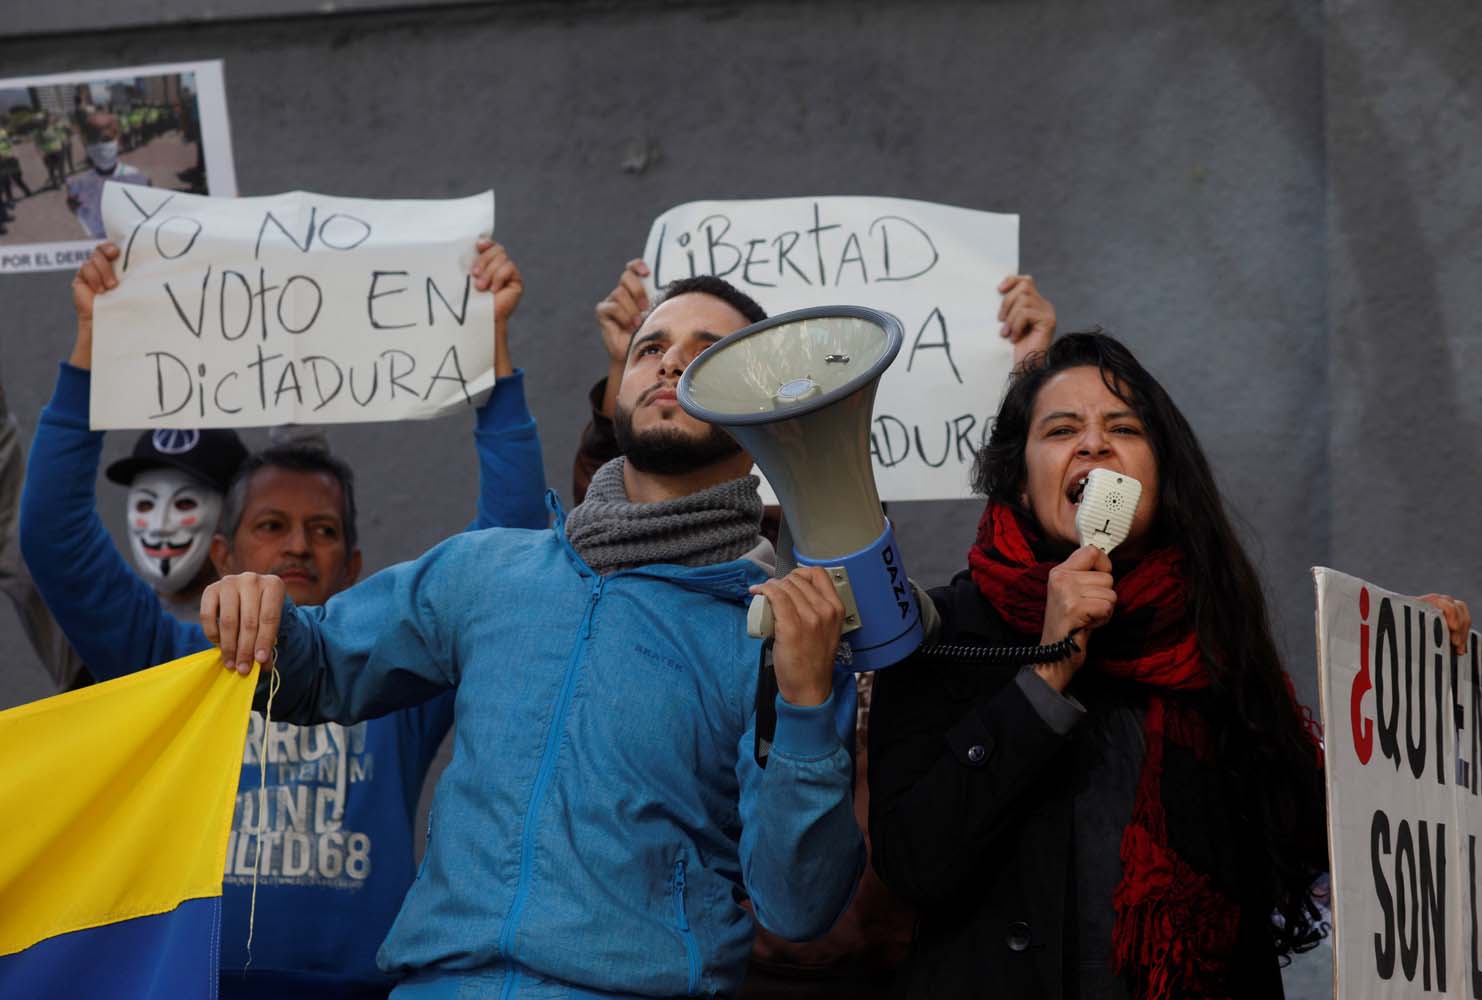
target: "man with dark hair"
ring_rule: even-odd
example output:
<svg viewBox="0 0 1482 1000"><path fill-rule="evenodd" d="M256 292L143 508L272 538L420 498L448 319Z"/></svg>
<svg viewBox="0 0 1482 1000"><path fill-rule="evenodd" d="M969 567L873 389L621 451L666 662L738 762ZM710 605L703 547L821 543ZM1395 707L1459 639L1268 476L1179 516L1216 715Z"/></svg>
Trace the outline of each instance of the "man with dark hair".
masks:
<svg viewBox="0 0 1482 1000"><path fill-rule="evenodd" d="M692 439L676 428L668 427L649 435L634 433L633 410L614 399L614 437L618 451L632 464L661 473L673 473L689 467L704 466L740 453L741 447L722 427L711 425L698 437ZM709 295L729 305L750 323L756 323L766 318L766 314L754 300L721 279L706 275L675 281L665 289L663 301L689 294ZM635 338L628 348L625 367L634 352L642 352L659 334L651 333L642 338Z"/></svg>
<svg viewBox="0 0 1482 1000"><path fill-rule="evenodd" d="M290 583L295 600L310 606L320 604L358 579L361 569L353 473L349 466L320 447L301 444L275 445L248 458L225 496L220 531L213 542L212 559L224 574L262 567ZM297 519L304 525L300 547L284 546L284 540L293 539L292 526ZM305 500L318 499L313 509L297 509Z"/></svg>
<svg viewBox="0 0 1482 1000"><path fill-rule="evenodd" d="M642 260L632 260L626 266L617 286L597 307L597 316L609 361L607 377L595 384L589 395L594 417L583 433L574 468L575 501L582 501L593 472L621 451L614 424L616 398L634 333L648 309L648 297L642 281L649 271ZM753 299L721 279L704 275L672 282L666 294L670 297L692 291L713 295L725 301L751 325L766 318L766 312ZM775 540L775 525L770 537Z"/></svg>
<svg viewBox="0 0 1482 1000"><path fill-rule="evenodd" d="M801 943L790 942L761 928L757 935L742 995L746 998L882 998L891 994L894 969L907 955L915 921L907 907L867 867L851 906L824 938ZM614 401L634 335L651 308L644 282L651 270L642 259L629 260L613 290L594 309L609 362L608 376L594 385L589 394L592 411L574 462L574 496L580 503L596 470L624 450L625 417ZM1013 343L1015 365L1050 344L1056 327L1054 306L1040 294L1031 276L1012 275L1000 282L999 335ZM862 674L857 678L859 706L855 734L855 809L861 830L867 826L868 788L866 784L868 717L874 674ZM660 302L688 290L713 286L719 280L708 275L674 281L663 289ZM763 512L763 533L776 544L780 525L781 509L770 505ZM766 317L761 306L742 293L735 293L745 304L736 306L751 323Z"/></svg>
<svg viewBox="0 0 1482 1000"><path fill-rule="evenodd" d="M338 482L344 499L348 546L353 550L357 546L358 536L355 528L357 507L354 495L354 472L348 464L330 453L324 445L295 442L275 442L265 449L249 456L239 468L224 498L221 523L222 533L228 537L234 536L244 514L252 476L260 469L270 467L295 471L324 473Z"/></svg>
<svg viewBox="0 0 1482 1000"><path fill-rule="evenodd" d="M740 984L754 924L739 900L749 897L758 920L791 939L824 932L844 907L863 864L862 840L850 805L851 763L839 733L853 723L853 683L834 666L844 609L827 575L814 566L770 582L771 545L757 535L761 505L749 455L676 405L676 381L701 350L750 322L738 293L715 286L673 294L654 310L632 341L615 398L629 451L598 469L584 501L548 531L493 530L451 538L420 559L380 572L321 609L299 609L274 575L225 576L203 597L202 622L226 661L246 673L277 649L275 710L302 723L331 718L350 723L454 689L459 705L457 749L437 788L426 862L379 954L382 968L408 976L397 997L530 996L573 998L734 994ZM754 756L756 683L761 644L745 634L746 603L755 592L770 598L776 619L777 728L764 769Z"/></svg>
<svg viewBox="0 0 1482 1000"><path fill-rule="evenodd" d="M415 874L413 839L416 808L425 773L452 721L453 698L445 696L356 725L295 726L255 714L250 721L223 886L220 996L279 1000L384 997L392 981L375 967L375 951ZM103 243L72 282L78 319L77 343L37 428L23 501L21 543L36 585L68 637L100 679L112 678L204 649L209 645L199 625L179 622L162 609L158 596L121 558L96 513L94 485L103 435L88 429L93 302L121 280L112 267L118 248ZM360 574L353 478L348 467L321 448L299 444L272 448L244 462L229 490L210 554L218 571L275 573L298 602L314 607L353 584ZM494 295L496 383L489 402L476 413L481 488L476 526L545 527L544 476L538 441L507 346L507 323L523 292L519 271L496 243L480 241L473 288ZM254 872L258 872L255 931L250 954L247 949ZM257 794L262 780L268 785L265 812Z"/></svg>

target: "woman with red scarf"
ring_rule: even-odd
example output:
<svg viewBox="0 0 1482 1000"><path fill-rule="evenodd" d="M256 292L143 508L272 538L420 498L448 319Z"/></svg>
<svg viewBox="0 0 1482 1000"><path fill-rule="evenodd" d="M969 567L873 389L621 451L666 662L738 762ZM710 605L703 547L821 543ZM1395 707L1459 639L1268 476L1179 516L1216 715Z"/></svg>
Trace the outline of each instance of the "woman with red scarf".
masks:
<svg viewBox="0 0 1482 1000"><path fill-rule="evenodd" d="M1080 650L1062 662L1022 668L939 661L921 655L877 674L870 727L871 830L875 867L884 881L918 907L919 926L902 993L908 997L1078 998L1082 1000L1187 1000L1282 997L1279 957L1312 946L1325 932L1309 890L1327 865L1320 741L1310 714L1298 704L1276 650L1258 577L1229 523L1206 459L1188 423L1162 388L1119 342L1095 333L1069 335L1019 369L977 464L976 485L989 498L965 572L931 595L941 620L935 642L993 645L1074 642ZM1144 486L1129 537L1111 556L1079 544L1074 520L1082 482L1093 467L1129 474ZM1440 597L1465 636L1465 607Z"/></svg>

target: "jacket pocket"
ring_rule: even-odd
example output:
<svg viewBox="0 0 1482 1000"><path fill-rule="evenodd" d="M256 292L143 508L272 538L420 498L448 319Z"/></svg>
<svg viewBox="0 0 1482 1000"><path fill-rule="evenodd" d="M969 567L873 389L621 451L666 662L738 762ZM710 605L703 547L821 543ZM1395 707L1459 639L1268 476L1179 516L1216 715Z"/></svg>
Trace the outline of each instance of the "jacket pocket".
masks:
<svg viewBox="0 0 1482 1000"><path fill-rule="evenodd" d="M688 918L686 904L686 865L682 856L675 861L673 872L672 889L676 924L683 940L688 965L687 996L697 996L699 992L701 964L698 946Z"/></svg>

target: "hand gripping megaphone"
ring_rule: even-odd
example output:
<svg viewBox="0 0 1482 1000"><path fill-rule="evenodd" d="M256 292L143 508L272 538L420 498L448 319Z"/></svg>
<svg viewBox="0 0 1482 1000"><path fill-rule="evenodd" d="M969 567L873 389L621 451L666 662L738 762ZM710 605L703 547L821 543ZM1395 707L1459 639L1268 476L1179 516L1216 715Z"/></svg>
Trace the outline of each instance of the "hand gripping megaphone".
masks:
<svg viewBox="0 0 1482 1000"><path fill-rule="evenodd" d="M724 427L751 455L777 494L795 541L794 554L798 564L826 568L847 608L844 630L853 671L871 671L902 660L922 642L922 617L888 520L882 512L871 464L869 430L878 379L894 360L904 340L900 321L888 313L850 305L804 309L779 315L725 336L693 361L681 377L677 391L679 403L694 418ZM754 636L770 634L770 612L763 597L755 598L747 625Z"/></svg>

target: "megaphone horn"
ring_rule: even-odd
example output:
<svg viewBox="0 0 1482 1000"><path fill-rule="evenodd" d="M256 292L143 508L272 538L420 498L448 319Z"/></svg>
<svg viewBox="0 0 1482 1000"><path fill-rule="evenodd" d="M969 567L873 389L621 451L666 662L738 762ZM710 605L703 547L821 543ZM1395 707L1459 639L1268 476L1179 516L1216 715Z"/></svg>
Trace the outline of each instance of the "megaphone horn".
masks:
<svg viewBox="0 0 1482 1000"><path fill-rule="evenodd" d="M900 321L889 313L853 306L808 308L779 315L726 336L695 359L681 377L676 394L681 406L695 418L724 427L752 456L777 495L795 538L794 554L800 565L822 566L830 573L847 606L846 637L857 672L877 669L903 659L922 641L922 619L889 523L882 512L870 458L869 429L878 380L897 355L904 340ZM753 634L766 634L767 608L754 602L749 621Z"/></svg>

